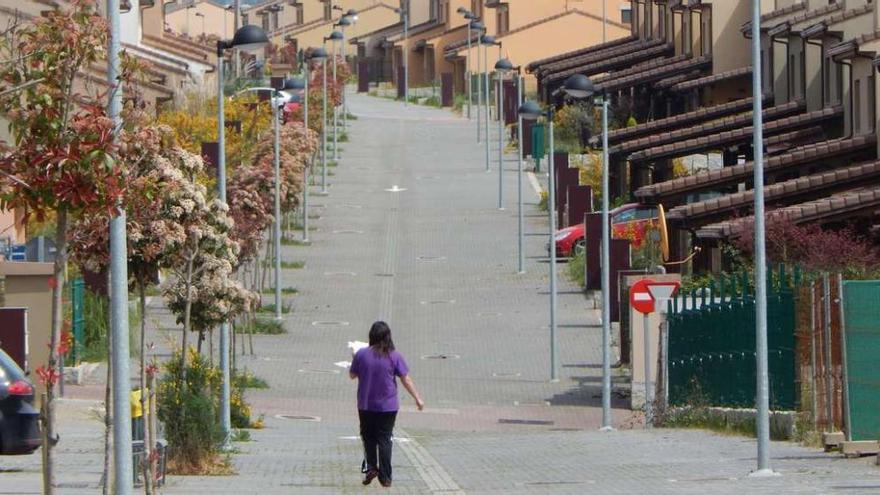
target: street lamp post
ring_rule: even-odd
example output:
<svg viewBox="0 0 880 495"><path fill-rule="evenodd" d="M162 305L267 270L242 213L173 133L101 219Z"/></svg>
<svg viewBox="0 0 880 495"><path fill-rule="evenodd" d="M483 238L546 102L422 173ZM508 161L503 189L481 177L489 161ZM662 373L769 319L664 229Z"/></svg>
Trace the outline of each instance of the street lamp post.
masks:
<svg viewBox="0 0 880 495"><path fill-rule="evenodd" d="M525 101L519 108L518 113L525 120L537 120L542 115L549 124L549 144L548 193L549 241L548 246L550 257L550 340L551 381L558 381L558 370L559 364L556 314L557 310L557 277L555 237L557 224L555 202L555 166L554 117L554 108L552 102L545 113L534 101ZM562 89L563 93L574 99L580 99L592 95L592 85L583 75L574 75L567 79ZM584 86L585 80L588 86Z"/></svg>
<svg viewBox="0 0 880 495"><path fill-rule="evenodd" d="M403 17L404 29L404 37L403 39L404 45L402 49L402 61L404 72L404 100L405 106L408 106L409 96L408 58L408 45L409 41L408 37L409 19L409 0L406 1L406 6L402 8L395 8L394 11Z"/></svg>
<svg viewBox="0 0 880 495"><path fill-rule="evenodd" d="M310 59L320 61L322 65L323 81L322 114L321 139L322 180L321 193L327 195L327 162L326 157L327 137L326 133L327 121L327 82L326 65L327 54L326 49L322 47L318 47L313 50Z"/></svg>
<svg viewBox="0 0 880 495"><path fill-rule="evenodd" d="M343 128L347 130L347 117L348 113L347 106L347 97L345 89L347 88L343 85L342 101L343 123ZM344 19L348 18L349 24L342 24L343 28L343 36L345 33L344 29L345 25L352 25L357 23L358 19L358 12L354 9L349 9L343 18ZM345 42L342 45L342 57L344 62L348 65L346 57Z"/></svg>
<svg viewBox="0 0 880 495"><path fill-rule="evenodd" d="M489 86L488 63L488 45L496 45L500 47L500 43L496 42L494 37L489 35L482 35L480 39L480 43L483 47L483 81L485 93L485 137L486 173L490 172L490 138L489 121L490 95Z"/></svg>
<svg viewBox="0 0 880 495"><path fill-rule="evenodd" d="M761 0L752 0L752 61L754 69L752 74L753 90L753 130L754 177L753 181L755 232L754 242L756 327L756 360L757 390L756 405L757 469L754 475L774 475L770 463L769 398L766 278L764 198L763 126L762 99L756 95L762 94L761 53Z"/></svg>
<svg viewBox="0 0 880 495"><path fill-rule="evenodd" d="M333 58L332 62L333 78L335 84L337 81L337 56L338 44L344 40L344 35L339 31L334 31L324 40L330 40L333 44ZM338 161L338 105L334 104L333 109L333 159Z"/></svg>
<svg viewBox="0 0 880 495"><path fill-rule="evenodd" d="M218 92L218 152L217 175L218 195L221 202L226 204L225 140L224 91L224 52L229 49L250 50L255 50L265 46L268 42L266 34L260 27L248 25L237 30L231 40L218 40L216 45L218 61L217 66ZM220 362L222 378L221 407L221 423L224 435L223 448L228 449L230 445L231 429L230 401L229 332L229 323L225 322L221 324L220 341Z"/></svg>
<svg viewBox="0 0 880 495"><path fill-rule="evenodd" d="M274 182L274 220L273 224L275 259L274 267L275 283L274 291L275 307L275 319L279 321L283 320L281 302L281 272L282 261L281 250L281 225L280 186L281 181L280 174L280 115L285 99L289 96L286 91L294 90L302 86L299 82L292 79L286 79L280 89L275 90L272 101L274 125Z"/></svg>
<svg viewBox="0 0 880 495"><path fill-rule="evenodd" d="M522 115L517 114L518 157L517 181L518 193L518 272L521 274L525 273L524 264L524 226L523 203L523 122ZM523 77L519 72L517 75L517 108L523 102Z"/></svg>
<svg viewBox="0 0 880 495"><path fill-rule="evenodd" d="M124 207L118 207L111 219L109 228L110 246L110 267L111 277L110 286L112 349L110 357L112 372L112 409L118 413L113 414L113 452L115 481L118 494L126 495L131 493L133 484L131 418L128 413L130 405L130 385L127 250L126 214ZM107 79L112 89L107 112L113 123L115 140L122 125L121 113L122 107L122 85L118 78L121 72L120 11L120 0L107 0L107 14L110 28ZM51 485L46 487L46 493L51 493ZM150 445L146 445L146 452L150 452Z"/></svg>
<svg viewBox="0 0 880 495"><path fill-rule="evenodd" d="M470 76L470 61L471 39L471 31L472 23L475 18L473 14L463 7L458 7L457 13L461 14L467 22L467 41L466 64L465 72L467 96L468 97L467 118L471 119L472 92Z"/></svg>
<svg viewBox="0 0 880 495"><path fill-rule="evenodd" d="M503 211L503 177L504 167L503 163L504 141L504 120L503 97L503 87L505 76L514 69L513 65L510 60L506 58L501 58L495 65L499 90L498 121L498 140L499 150L498 154L499 174L498 209Z"/></svg>
<svg viewBox="0 0 880 495"><path fill-rule="evenodd" d="M480 78L477 85L477 95L476 108L477 112L476 119L477 143L481 143L481 133L482 119L481 115L482 97L482 81ZM476 31L478 34L484 32L486 28L481 22L477 21L469 23L470 30ZM481 46L480 38L477 41L477 56L476 71L478 74L481 70L482 56L480 48Z"/></svg>

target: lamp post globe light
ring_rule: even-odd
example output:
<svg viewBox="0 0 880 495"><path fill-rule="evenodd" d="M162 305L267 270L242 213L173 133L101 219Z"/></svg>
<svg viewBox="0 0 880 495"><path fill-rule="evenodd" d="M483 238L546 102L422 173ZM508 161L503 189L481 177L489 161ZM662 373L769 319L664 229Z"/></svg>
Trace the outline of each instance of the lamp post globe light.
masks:
<svg viewBox="0 0 880 495"><path fill-rule="evenodd" d="M478 80L477 89L477 99L476 104L477 116L476 120L477 140L478 145L481 141L481 133L482 119L481 115L482 111L482 80ZM475 21L470 23L469 24L469 29L478 33L483 33L486 28L480 21ZM476 71L478 74L481 70L482 65L482 56L480 48L480 37L477 40L477 54ZM469 46L470 44L470 37L469 39Z"/></svg>
<svg viewBox="0 0 880 495"><path fill-rule="evenodd" d="M344 39L344 35L339 31L334 30L326 40L333 42L333 60L332 58L333 80L335 84L337 77L337 45ZM333 111L333 159L338 161L338 130L337 126L338 120L338 106L334 104Z"/></svg>
<svg viewBox="0 0 880 495"><path fill-rule="evenodd" d="M249 51L257 50L268 44L268 39L264 30L259 27L251 25L246 25L236 31L231 40L222 39L217 41L216 47L218 60L217 66L218 76L218 158L217 169L218 195L221 202L226 204L225 138L224 95L224 52L229 49L235 49ZM221 424L224 435L223 448L228 450L230 446L231 430L230 399L229 326L227 321L221 324L220 339L220 363L222 378L221 405Z"/></svg>
<svg viewBox="0 0 880 495"><path fill-rule="evenodd" d="M319 47L312 50L311 60L321 62L323 76L322 111L321 142L322 178L321 190L321 194L327 194L327 159L326 155L327 139L326 131L327 123L327 80L326 67L327 53L325 47Z"/></svg>
<svg viewBox="0 0 880 495"><path fill-rule="evenodd" d="M498 84L498 118L498 142L499 150L498 154L499 174L498 209L503 211L503 176L504 168L503 163L504 141L504 129L503 86L506 75L515 68L508 58L502 58L496 62L494 67L496 72L496 77Z"/></svg>
<svg viewBox="0 0 880 495"><path fill-rule="evenodd" d="M555 240L555 232L557 228L557 212L555 206L555 149L553 116L554 118L554 108L552 102L544 113L535 101L525 101L519 108L518 113L524 120L536 120L542 116L547 120L549 127L549 144L548 193L549 239L548 246L550 257L550 329L551 381L558 381L558 349L556 316L557 308L557 276ZM585 87L580 80L568 79L562 89L565 94L572 98L578 99L584 97ZM608 196L603 195L603 206ZM603 315L603 325L608 321ZM607 291L603 291L603 298L607 296ZM607 263L603 265L603 269L607 267Z"/></svg>

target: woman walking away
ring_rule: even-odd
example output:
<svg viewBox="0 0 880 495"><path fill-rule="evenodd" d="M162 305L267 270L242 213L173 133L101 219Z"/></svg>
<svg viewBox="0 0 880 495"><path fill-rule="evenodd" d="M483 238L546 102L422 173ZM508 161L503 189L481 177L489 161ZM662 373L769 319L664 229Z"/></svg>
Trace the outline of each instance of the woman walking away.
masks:
<svg viewBox="0 0 880 495"><path fill-rule="evenodd" d="M423 410L424 404L410 376L407 365L402 355L395 350L389 326L385 322L379 321L373 324L369 333L369 347L360 349L353 358L350 370L350 379L358 379L357 399L360 423L360 430L365 452L366 472L363 484L368 486L377 476L382 486L390 487L392 483L392 469L391 465L392 445L391 437L399 406L396 377L400 377L401 382L415 401L419 411Z"/></svg>

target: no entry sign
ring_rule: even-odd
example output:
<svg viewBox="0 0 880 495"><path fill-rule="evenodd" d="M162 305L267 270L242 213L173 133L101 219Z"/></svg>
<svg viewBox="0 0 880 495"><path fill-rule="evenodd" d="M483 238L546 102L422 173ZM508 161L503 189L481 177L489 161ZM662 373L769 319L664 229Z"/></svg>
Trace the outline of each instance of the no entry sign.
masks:
<svg viewBox="0 0 880 495"><path fill-rule="evenodd" d="M637 311L643 314L649 314L656 310L656 301L670 298L676 293L679 287L679 282L658 282L648 279L637 281L630 289L630 302L632 307Z"/></svg>

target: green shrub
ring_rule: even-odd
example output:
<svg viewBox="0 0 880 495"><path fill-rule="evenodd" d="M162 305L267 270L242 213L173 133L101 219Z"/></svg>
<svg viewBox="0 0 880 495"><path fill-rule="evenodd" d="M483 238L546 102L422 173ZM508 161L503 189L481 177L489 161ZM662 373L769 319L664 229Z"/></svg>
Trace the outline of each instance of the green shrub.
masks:
<svg viewBox="0 0 880 495"><path fill-rule="evenodd" d="M453 101L453 108L452 106L453 111L459 114L463 112L464 107L467 102L467 95L463 94L456 94Z"/></svg>
<svg viewBox="0 0 880 495"><path fill-rule="evenodd" d="M580 252L576 252L573 257L570 258L568 265L568 275L571 281L581 287L585 287L585 272L586 262L585 251L581 250Z"/></svg>
<svg viewBox="0 0 880 495"><path fill-rule="evenodd" d="M266 381L255 375L250 370L245 369L243 370L236 370L232 379L232 386L241 389L245 389L249 388L254 389L268 389L269 387Z"/></svg>
<svg viewBox="0 0 880 495"><path fill-rule="evenodd" d="M260 313L273 314L275 313L275 304L273 303L271 304L263 305L259 307L257 311ZM286 305L282 303L281 310L282 314L287 314L291 312L291 308L290 305Z"/></svg>
<svg viewBox="0 0 880 495"><path fill-rule="evenodd" d="M286 333L286 330L281 322L273 319L254 318L250 322L244 329L242 333L250 333L268 335L277 335Z"/></svg>

